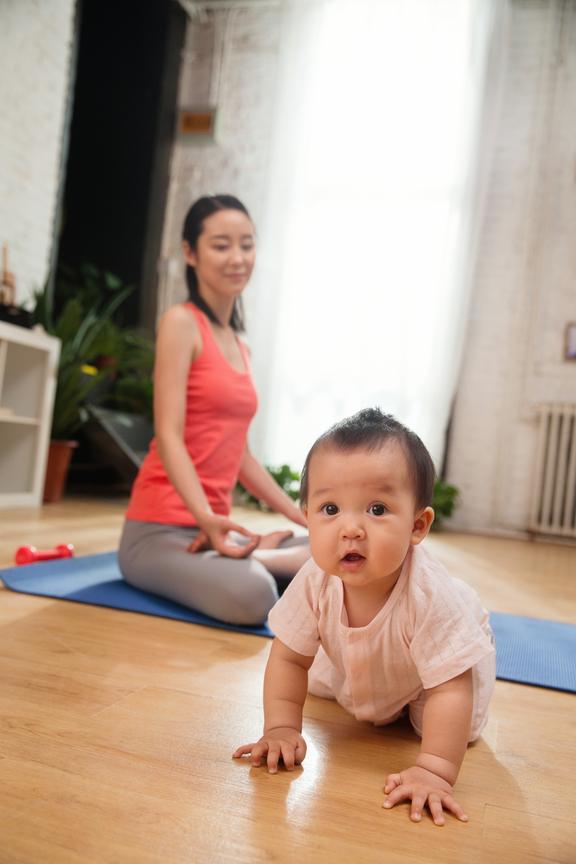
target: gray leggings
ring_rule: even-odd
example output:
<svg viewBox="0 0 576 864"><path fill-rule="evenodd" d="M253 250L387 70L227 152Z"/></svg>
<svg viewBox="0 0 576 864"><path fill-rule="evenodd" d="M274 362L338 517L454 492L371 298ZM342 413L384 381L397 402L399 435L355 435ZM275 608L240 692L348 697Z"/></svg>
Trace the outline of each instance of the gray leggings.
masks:
<svg viewBox="0 0 576 864"><path fill-rule="evenodd" d="M276 580L263 564L251 557L237 559L221 556L214 551L189 554L186 549L198 533L198 528L131 520L125 520L118 553L120 570L126 582L140 589L157 594L231 624L254 625L263 623L279 595ZM300 545L308 542L308 537L294 537L282 542L281 547ZM238 542L242 542L242 535L237 535Z"/></svg>

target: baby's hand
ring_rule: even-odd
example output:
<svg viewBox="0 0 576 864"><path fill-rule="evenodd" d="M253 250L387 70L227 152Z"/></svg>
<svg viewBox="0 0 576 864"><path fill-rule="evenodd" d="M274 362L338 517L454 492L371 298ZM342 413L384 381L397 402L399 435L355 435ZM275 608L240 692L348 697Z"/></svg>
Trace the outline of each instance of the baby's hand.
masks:
<svg viewBox="0 0 576 864"><path fill-rule="evenodd" d="M450 811L461 821L468 821L468 817L454 798L452 794L453 788L446 780L424 768L414 766L402 772L388 775L384 791L388 797L382 806L387 809L403 801L412 800L410 818L414 821L420 821L423 809L427 804L435 825L443 825L445 821L443 809Z"/></svg>
<svg viewBox="0 0 576 864"><path fill-rule="evenodd" d="M276 727L266 731L258 742L240 746L233 754L233 758L238 758L247 754L251 754L251 762L254 767L260 766L262 757L266 756L267 766L269 773L276 773L280 758L282 758L285 768L289 771L302 762L306 754L306 743L298 730L290 727Z"/></svg>

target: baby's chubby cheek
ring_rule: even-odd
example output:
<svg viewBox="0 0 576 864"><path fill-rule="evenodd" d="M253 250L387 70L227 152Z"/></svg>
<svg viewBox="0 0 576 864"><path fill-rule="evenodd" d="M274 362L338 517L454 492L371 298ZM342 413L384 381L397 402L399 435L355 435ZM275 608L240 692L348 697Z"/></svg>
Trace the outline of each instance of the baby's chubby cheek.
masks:
<svg viewBox="0 0 576 864"><path fill-rule="evenodd" d="M337 551L333 543L329 544L321 540L314 532L309 532L309 536L311 556L319 567L324 570L330 569L337 557Z"/></svg>

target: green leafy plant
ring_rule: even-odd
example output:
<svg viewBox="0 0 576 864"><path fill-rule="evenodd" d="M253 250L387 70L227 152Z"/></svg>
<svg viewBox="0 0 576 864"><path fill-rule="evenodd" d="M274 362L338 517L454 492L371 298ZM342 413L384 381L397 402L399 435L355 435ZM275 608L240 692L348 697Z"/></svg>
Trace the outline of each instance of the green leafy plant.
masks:
<svg viewBox="0 0 576 864"><path fill-rule="evenodd" d="M111 298L125 291L127 295L133 292L133 287L125 286L120 278L111 272L100 269L93 264L85 262L76 267L63 263L59 264L56 276L52 303L55 314L59 316L64 306L72 299L78 299L86 310L96 307L102 303L102 298ZM123 297L122 303L127 298Z"/></svg>
<svg viewBox="0 0 576 864"><path fill-rule="evenodd" d="M107 389L102 399L102 404L109 408L114 408L118 411L127 411L133 414L139 414L153 422L154 385L152 379L152 373L154 366L154 341L147 335L135 330L123 330L117 329L118 340L112 356L115 360L113 375L107 382Z"/></svg>
<svg viewBox="0 0 576 864"><path fill-rule="evenodd" d="M120 394L118 399L126 409L128 402L146 405L146 411L151 411L151 388L150 373L152 366L153 346L151 341L132 330L123 330L112 318L134 289L130 286L125 286L112 274L100 271L92 265L84 265L77 271L63 267L63 276L56 281L55 300L47 287L35 295L34 322L42 325L46 331L61 340L61 351L58 369L51 438L62 439L74 437L86 418L84 407L88 400L97 401L112 400L113 383L124 376L133 378L132 388L136 388L135 371L137 366L142 379L148 378L145 384L140 382L139 400Z"/></svg>
<svg viewBox="0 0 576 864"><path fill-rule="evenodd" d="M285 463L280 466L275 466L265 465L266 469L278 484L293 500L297 501L299 497L300 483L300 474ZM265 504L253 496L239 483L236 485L236 498L239 504L251 507L256 507L262 510L267 509Z"/></svg>
<svg viewBox="0 0 576 864"><path fill-rule="evenodd" d="M434 530L442 527L443 520L452 516L454 510L457 502L459 491L456 487L441 480L437 480L434 487L433 500L432 505L435 511L435 519L432 527Z"/></svg>

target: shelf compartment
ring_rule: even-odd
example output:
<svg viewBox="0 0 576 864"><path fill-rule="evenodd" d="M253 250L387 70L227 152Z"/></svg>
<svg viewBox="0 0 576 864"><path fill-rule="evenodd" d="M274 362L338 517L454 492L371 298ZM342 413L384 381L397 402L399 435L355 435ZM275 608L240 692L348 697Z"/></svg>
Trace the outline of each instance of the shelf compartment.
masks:
<svg viewBox="0 0 576 864"><path fill-rule="evenodd" d="M42 409L43 389L47 376L48 355L45 350L33 348L29 346L14 343L7 345L4 367L4 377L2 391L2 405L12 410L16 417L39 418Z"/></svg>
<svg viewBox="0 0 576 864"><path fill-rule="evenodd" d="M0 476L2 480L1 489L2 493L32 492L34 484L34 470L38 440L38 431L36 426L22 426L14 424L0 424Z"/></svg>
<svg viewBox="0 0 576 864"><path fill-rule="evenodd" d="M60 345L59 340L41 331L28 329L0 321L0 509L11 507L36 507L41 506Z"/></svg>

